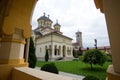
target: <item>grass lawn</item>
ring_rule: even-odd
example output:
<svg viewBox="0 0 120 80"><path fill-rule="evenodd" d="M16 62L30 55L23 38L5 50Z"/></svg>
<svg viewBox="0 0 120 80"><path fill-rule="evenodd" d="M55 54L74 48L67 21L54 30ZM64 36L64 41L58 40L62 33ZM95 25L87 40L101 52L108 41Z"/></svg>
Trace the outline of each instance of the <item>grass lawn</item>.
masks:
<svg viewBox="0 0 120 80"><path fill-rule="evenodd" d="M111 62L107 62L102 66L97 65L93 65L93 69L91 71L90 66L89 64L86 64L80 61L62 61L60 62L54 62L60 72L61 71L71 73L79 75L83 75L84 76L88 75L92 75L97 77L101 79L101 80L105 80L106 78L106 71L109 64L111 64ZM46 62L38 61L37 64L38 67L40 67L47 63L51 63L50 62Z"/></svg>

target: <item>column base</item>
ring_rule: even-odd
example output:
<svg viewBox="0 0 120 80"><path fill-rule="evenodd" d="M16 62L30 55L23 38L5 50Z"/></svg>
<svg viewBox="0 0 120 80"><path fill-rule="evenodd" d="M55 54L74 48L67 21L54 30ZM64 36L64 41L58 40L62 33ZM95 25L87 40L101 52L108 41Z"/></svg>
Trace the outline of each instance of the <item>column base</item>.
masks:
<svg viewBox="0 0 120 80"><path fill-rule="evenodd" d="M11 80L12 75L11 77L12 74L12 71L14 67L27 67L28 65L28 63L23 63L21 64L0 64L0 80Z"/></svg>
<svg viewBox="0 0 120 80"><path fill-rule="evenodd" d="M114 71L113 65L110 65L107 70L107 80L120 80L120 74L115 72Z"/></svg>

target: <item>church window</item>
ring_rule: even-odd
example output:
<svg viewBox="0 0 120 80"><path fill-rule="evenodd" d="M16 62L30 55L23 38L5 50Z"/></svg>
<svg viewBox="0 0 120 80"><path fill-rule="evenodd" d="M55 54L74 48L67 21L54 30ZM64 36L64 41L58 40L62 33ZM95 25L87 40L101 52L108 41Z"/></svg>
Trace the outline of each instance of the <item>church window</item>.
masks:
<svg viewBox="0 0 120 80"><path fill-rule="evenodd" d="M47 50L47 46L45 46L45 50Z"/></svg>
<svg viewBox="0 0 120 80"><path fill-rule="evenodd" d="M40 51L41 53L41 49L40 47Z"/></svg>
<svg viewBox="0 0 120 80"><path fill-rule="evenodd" d="M49 49L51 49L51 45L49 45Z"/></svg>
<svg viewBox="0 0 120 80"><path fill-rule="evenodd" d="M59 56L60 54L61 46L59 46L58 53Z"/></svg>
<svg viewBox="0 0 120 80"><path fill-rule="evenodd" d="M42 26L42 20L40 23L40 26Z"/></svg>
<svg viewBox="0 0 120 80"><path fill-rule="evenodd" d="M57 45L55 45L55 47L54 54L57 55Z"/></svg>
<svg viewBox="0 0 120 80"><path fill-rule="evenodd" d="M57 55L57 49L55 49L55 55Z"/></svg>

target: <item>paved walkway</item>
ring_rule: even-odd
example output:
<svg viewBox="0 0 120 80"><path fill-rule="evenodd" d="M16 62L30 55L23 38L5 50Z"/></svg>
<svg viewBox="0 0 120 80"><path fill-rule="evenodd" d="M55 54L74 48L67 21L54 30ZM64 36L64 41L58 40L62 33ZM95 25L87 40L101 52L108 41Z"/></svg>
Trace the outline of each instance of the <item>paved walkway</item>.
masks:
<svg viewBox="0 0 120 80"><path fill-rule="evenodd" d="M59 71L59 75L62 75L72 77L76 79L77 80L81 80L85 77L83 76L74 74L63 72ZM41 70L39 69L41 68L37 67L34 69Z"/></svg>

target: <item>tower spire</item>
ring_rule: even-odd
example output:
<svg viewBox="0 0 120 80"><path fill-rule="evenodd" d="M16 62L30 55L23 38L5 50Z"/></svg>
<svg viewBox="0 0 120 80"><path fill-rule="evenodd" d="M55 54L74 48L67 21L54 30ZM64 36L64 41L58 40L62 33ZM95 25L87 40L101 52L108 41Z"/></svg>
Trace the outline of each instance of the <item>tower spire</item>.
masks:
<svg viewBox="0 0 120 80"><path fill-rule="evenodd" d="M45 17L45 12L43 14Z"/></svg>
<svg viewBox="0 0 120 80"><path fill-rule="evenodd" d="M58 23L58 19L56 19L56 23Z"/></svg>
<svg viewBox="0 0 120 80"><path fill-rule="evenodd" d="M49 13L48 15L48 19L50 17Z"/></svg>

